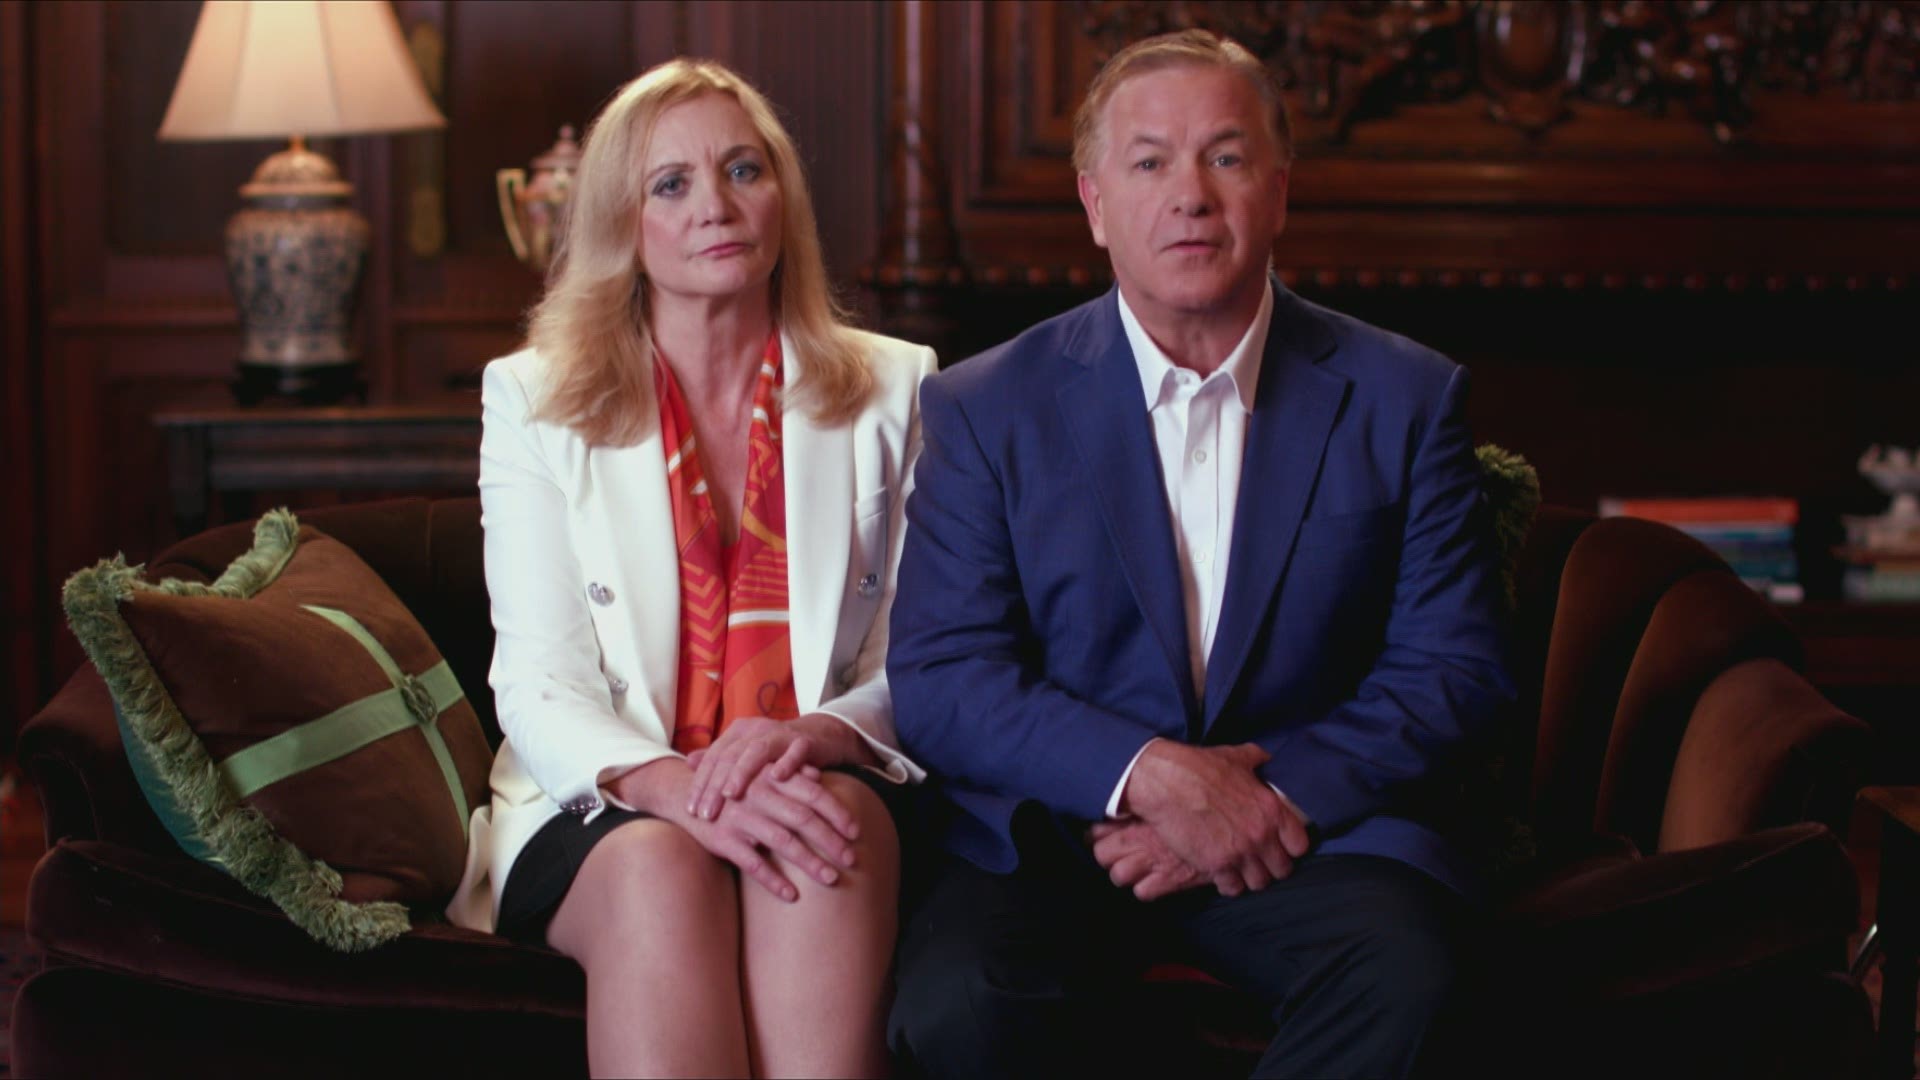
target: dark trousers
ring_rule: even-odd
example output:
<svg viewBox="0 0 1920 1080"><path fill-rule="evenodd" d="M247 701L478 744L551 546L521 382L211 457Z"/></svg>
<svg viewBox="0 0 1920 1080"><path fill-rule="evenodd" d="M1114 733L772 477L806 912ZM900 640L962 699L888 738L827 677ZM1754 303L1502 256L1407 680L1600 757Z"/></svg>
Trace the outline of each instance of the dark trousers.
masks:
<svg viewBox="0 0 1920 1080"><path fill-rule="evenodd" d="M986 1077L1128 1074L1179 1068L1164 1042L1172 1019L1145 1015L1134 984L1145 965L1166 959L1187 963L1258 997L1280 1029L1255 1069L1258 1076L1403 1076L1412 1073L1448 1025L1469 917L1460 897L1418 871L1391 860L1366 856L1308 856L1289 878L1262 891L1228 899L1207 886L1146 905L1111 884L1087 852L1046 822L1021 833L1022 865L1010 875L995 875L951 856L931 871L911 902L899 943L896 998L889 1024L889 1043L904 1070L924 1075Z"/></svg>

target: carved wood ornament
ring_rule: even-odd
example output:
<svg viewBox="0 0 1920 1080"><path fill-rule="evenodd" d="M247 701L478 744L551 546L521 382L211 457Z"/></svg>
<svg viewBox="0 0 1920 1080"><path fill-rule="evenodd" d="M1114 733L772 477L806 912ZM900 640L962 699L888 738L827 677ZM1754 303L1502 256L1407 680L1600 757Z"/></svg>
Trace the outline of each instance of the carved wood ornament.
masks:
<svg viewBox="0 0 1920 1080"><path fill-rule="evenodd" d="M1681 108L1709 126L1721 143L1735 142L1752 118L1751 92L1756 86L1813 93L1837 88L1862 101L1920 101L1920 4L1912 0L1768 0L1736 4L1712 0L1324 0L1245 3L1234 0L1081 0L1083 27L1103 57L1144 36L1194 26L1232 36L1267 61L1329 142L1344 140L1354 125L1407 104L1452 101L1473 93L1483 94L1491 118L1536 135L1567 117L1569 101L1582 100L1658 113Z"/></svg>
<svg viewBox="0 0 1920 1080"><path fill-rule="evenodd" d="M1374 289L1888 290L1906 287L1920 262L1920 0L972 0L951 4L893 0L895 36L914 28L914 47L895 51L893 85L909 99L912 139L895 140L895 195L883 229L892 240L862 279L883 289L1084 288L1107 280L1107 258L1089 240L1069 158L1072 114L1093 72L1124 44L1174 29L1203 26L1239 40L1268 63L1287 92L1299 149L1279 267L1316 287ZM938 239L917 259L906 238ZM931 172L952 186L910 181Z"/></svg>

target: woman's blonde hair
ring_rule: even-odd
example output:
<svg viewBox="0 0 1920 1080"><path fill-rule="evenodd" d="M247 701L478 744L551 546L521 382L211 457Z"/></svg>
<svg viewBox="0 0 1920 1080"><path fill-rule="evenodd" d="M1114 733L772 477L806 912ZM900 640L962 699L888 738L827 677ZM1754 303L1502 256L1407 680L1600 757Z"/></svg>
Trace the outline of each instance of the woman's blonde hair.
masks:
<svg viewBox="0 0 1920 1080"><path fill-rule="evenodd" d="M529 340L551 363L554 375L534 414L572 427L591 445L632 445L655 425L648 287L638 251L640 213L645 200L642 165L657 119L671 106L713 92L737 100L764 143L782 196L782 249L770 282L773 319L803 359L784 399L828 424L849 419L866 399L874 382L864 352L830 290L810 195L795 145L766 99L738 74L712 61L679 58L658 65L622 87L590 127L571 189L568 218L543 297L530 316Z"/></svg>

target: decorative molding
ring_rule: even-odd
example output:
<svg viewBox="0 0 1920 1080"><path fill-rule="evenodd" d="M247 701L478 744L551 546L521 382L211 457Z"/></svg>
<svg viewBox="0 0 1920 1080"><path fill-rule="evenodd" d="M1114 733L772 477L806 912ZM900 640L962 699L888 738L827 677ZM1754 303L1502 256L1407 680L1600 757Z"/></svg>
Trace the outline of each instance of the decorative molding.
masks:
<svg viewBox="0 0 1920 1080"><path fill-rule="evenodd" d="M966 277L985 287L1080 288L1110 275L1075 199L1067 136L1081 89L1119 42L1173 27L1210 24L1240 38L1281 70L1304 152L1291 180L1289 227L1276 250L1279 264L1340 288L1659 290L1832 290L1898 288L1920 268L1920 97L1905 66L1920 0L1869 0L1820 6L1791 0L1545 3L1534 0L1304 0L1300 3L1227 3L1214 0L972 0L942 23L939 84L949 93L941 143L958 169L949 213ZM944 267L883 256L862 279L946 293L962 283ZM1680 58L1715 49L1722 94L1684 92L1660 80L1701 74ZM1717 142L1714 122L1738 144Z"/></svg>
<svg viewBox="0 0 1920 1080"><path fill-rule="evenodd" d="M876 303L880 320L890 332L912 340L946 340L956 329L941 301L966 285L970 274L962 260L953 219L954 201L942 152L938 12L932 0L893 0L886 9L888 70L885 84L890 100L886 130L886 183L877 256L857 270L856 279Z"/></svg>
<svg viewBox="0 0 1920 1080"><path fill-rule="evenodd" d="M1480 290L1592 292L1782 293L1793 292L1899 293L1920 284L1920 276L1903 273L1762 273L1691 271L1673 273L1571 272L1554 269L1495 270L1325 267L1290 265L1276 267L1275 273L1288 288L1345 289L1362 291L1415 290ZM1048 289L1104 289L1113 279L1107 265L1038 265L994 264L977 267L967 274L936 275L901 266L872 266L862 273L862 283L929 290L1022 287Z"/></svg>
<svg viewBox="0 0 1920 1080"><path fill-rule="evenodd" d="M887 138L887 166L890 185L876 263L862 272L862 281L884 285L930 283L966 273L957 260L957 244L951 217L952 198L939 148L940 108L937 77L935 11L931 0L896 0L891 9L891 104Z"/></svg>
<svg viewBox="0 0 1920 1080"><path fill-rule="evenodd" d="M1228 0L1078 0L1083 28L1103 59L1130 41L1179 28L1202 27L1233 37L1267 61L1306 117L1327 122L1317 129L1323 141L1344 142L1356 125L1408 106L1483 95L1491 120L1537 135L1565 119L1574 100L1662 114L1679 108L1706 125L1722 144L1737 141L1753 119L1752 91L1757 87L1817 95L1835 91L1854 101L1920 101L1920 0L1747 0L1557 2L1553 0L1335 0L1255 4Z"/></svg>

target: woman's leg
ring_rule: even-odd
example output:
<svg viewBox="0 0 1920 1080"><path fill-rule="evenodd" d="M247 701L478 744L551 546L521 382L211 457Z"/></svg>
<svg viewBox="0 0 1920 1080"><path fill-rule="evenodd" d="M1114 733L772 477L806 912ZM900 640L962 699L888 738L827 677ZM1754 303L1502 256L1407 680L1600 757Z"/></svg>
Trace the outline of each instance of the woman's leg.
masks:
<svg viewBox="0 0 1920 1080"><path fill-rule="evenodd" d="M887 808L872 790L850 776L827 772L821 781L854 812L860 824L854 866L828 887L776 857L775 862L800 891L799 901L785 904L750 883L741 887L745 997L748 1034L755 1076L883 1076L889 1071L884 1036L891 958L896 932L900 858L898 837Z"/></svg>
<svg viewBox="0 0 1920 1080"><path fill-rule="evenodd" d="M732 870L676 825L650 818L619 827L594 846L554 916L547 934L550 945L581 963L587 974L588 1062L595 1076L745 1076L749 1065L741 1005L739 884Z"/></svg>

